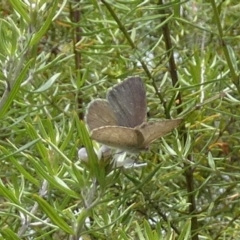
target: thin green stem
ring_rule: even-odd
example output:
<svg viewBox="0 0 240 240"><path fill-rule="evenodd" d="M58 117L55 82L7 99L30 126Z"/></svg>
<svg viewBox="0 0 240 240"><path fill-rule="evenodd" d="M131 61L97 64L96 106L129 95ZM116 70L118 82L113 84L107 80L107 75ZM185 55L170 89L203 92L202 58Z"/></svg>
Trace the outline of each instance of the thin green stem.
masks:
<svg viewBox="0 0 240 240"><path fill-rule="evenodd" d="M212 7L216 23L218 30L218 32L222 48L228 65L230 72L233 84L234 84L237 88L240 93L239 82L239 77L236 73L234 68L233 63L231 59L228 47L224 39L224 35L223 30L222 28L220 19L218 10L216 4L215 0L210 0Z"/></svg>
<svg viewBox="0 0 240 240"><path fill-rule="evenodd" d="M135 44L132 40L125 27L122 23L121 21L115 13L111 6L105 0L101 0L101 1L106 7L111 14L113 18L116 22L117 23L119 28L122 32L127 40L132 49L139 51L139 50ZM165 101L162 95L159 91L157 86L151 73L144 61L140 58L138 59L142 66L148 78L152 80L152 84L154 88L156 93L158 96L160 100L163 105L166 116L169 117L167 113L167 107L165 103Z"/></svg>

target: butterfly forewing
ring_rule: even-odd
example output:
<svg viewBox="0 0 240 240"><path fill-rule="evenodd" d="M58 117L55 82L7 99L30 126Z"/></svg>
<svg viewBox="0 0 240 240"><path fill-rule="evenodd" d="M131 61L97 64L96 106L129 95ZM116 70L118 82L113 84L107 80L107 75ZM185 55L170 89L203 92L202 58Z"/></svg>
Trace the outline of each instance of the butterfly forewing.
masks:
<svg viewBox="0 0 240 240"><path fill-rule="evenodd" d="M86 119L85 119L89 128L90 132L91 131L94 129L99 128L105 126L110 126L114 125L116 126L118 125L117 120L114 113L111 108L109 104L106 100L99 99L92 101L87 108Z"/></svg>
<svg viewBox="0 0 240 240"><path fill-rule="evenodd" d="M137 129L141 132L144 137L144 142L142 148L146 148L150 145L149 144L161 137L170 132L179 125L182 121L182 119L176 119L172 120L166 120L154 122L146 122L135 128Z"/></svg>
<svg viewBox="0 0 240 240"><path fill-rule="evenodd" d="M108 146L126 151L133 152L139 151L138 148L143 145L144 139L144 138L141 132L135 129L131 128L122 127L116 126L117 127L111 126L106 126L108 127L103 127L96 129L94 129L91 133L91 135L92 139L96 140L96 141Z"/></svg>
<svg viewBox="0 0 240 240"><path fill-rule="evenodd" d="M110 105L116 116L119 126L122 126L134 128L135 127L146 121L146 113L147 109L146 100L146 95L144 85L142 80L138 77L131 77L115 86L108 92L107 99Z"/></svg>

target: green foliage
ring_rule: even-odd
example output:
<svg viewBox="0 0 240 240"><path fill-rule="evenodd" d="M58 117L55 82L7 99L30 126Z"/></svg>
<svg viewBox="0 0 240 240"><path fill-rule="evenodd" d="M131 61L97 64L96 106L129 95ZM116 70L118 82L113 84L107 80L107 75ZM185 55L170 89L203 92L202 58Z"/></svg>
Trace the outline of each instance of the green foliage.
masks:
<svg viewBox="0 0 240 240"><path fill-rule="evenodd" d="M239 162L240 136L239 111L240 98L238 53L239 49L239 11L240 5L238 1L169 1L164 4L160 1L48 1L29 1L12 0L0 2L0 93L0 158L1 162L0 179L0 239L81 239L186 239L238 239L240 222L239 203ZM144 81L146 86L150 119L173 118L183 118L184 122L179 128L153 144L148 151L135 156L137 162L147 163L146 167L114 168L114 156L100 156L100 146L90 139L84 120L87 104L94 98L105 98L108 89L124 78L138 74ZM78 149L86 147L87 161L78 160Z"/></svg>

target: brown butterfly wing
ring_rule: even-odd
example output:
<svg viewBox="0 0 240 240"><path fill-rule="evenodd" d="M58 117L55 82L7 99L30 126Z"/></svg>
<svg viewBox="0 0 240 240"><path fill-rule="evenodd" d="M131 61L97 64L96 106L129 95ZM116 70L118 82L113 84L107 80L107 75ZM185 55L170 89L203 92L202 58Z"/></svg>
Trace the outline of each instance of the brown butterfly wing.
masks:
<svg viewBox="0 0 240 240"><path fill-rule="evenodd" d="M182 121L182 119L175 119L171 120L166 120L154 122L145 122L139 126L134 129L138 129L142 134L144 138L143 146L140 148L146 148L150 145L149 144L161 137L170 132L179 125Z"/></svg>
<svg viewBox="0 0 240 240"><path fill-rule="evenodd" d="M91 102L90 102L87 108L87 111L85 119L89 129L91 131L94 129L106 126L118 125L116 117L109 104L106 100L98 99Z"/></svg>
<svg viewBox="0 0 240 240"><path fill-rule="evenodd" d="M118 125L121 126L129 127L133 128L143 123L146 119L147 106L146 99L146 94L144 84L140 77L130 77L119 84L115 86L109 91L107 95L107 99L111 107L114 112L117 119Z"/></svg>
<svg viewBox="0 0 240 240"><path fill-rule="evenodd" d="M135 129L131 128L122 127L114 126L105 126L107 127L103 127L95 129L91 132L91 137L96 141L103 144L108 146L126 151L133 152L138 152L139 146L142 146L144 139L144 138L141 132Z"/></svg>

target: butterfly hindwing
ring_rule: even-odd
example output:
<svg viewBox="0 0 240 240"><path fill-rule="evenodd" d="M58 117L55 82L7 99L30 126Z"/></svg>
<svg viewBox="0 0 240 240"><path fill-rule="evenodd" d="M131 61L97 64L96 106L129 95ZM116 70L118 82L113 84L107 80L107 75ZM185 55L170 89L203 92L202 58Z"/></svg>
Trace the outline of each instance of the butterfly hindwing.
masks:
<svg viewBox="0 0 240 240"><path fill-rule="evenodd" d="M144 140L143 147L147 148L149 145L151 143L161 137L170 132L179 125L182 121L182 119L175 119L173 120L166 120L154 122L145 122L140 125L141 126L136 127L142 134L144 136Z"/></svg>
<svg viewBox="0 0 240 240"><path fill-rule="evenodd" d="M144 138L141 132L135 129L131 128L116 126L105 126L107 127L103 127L95 129L91 132L91 137L98 142L111 147L120 149L125 151L134 152L138 149L138 147L142 145L144 141Z"/></svg>

